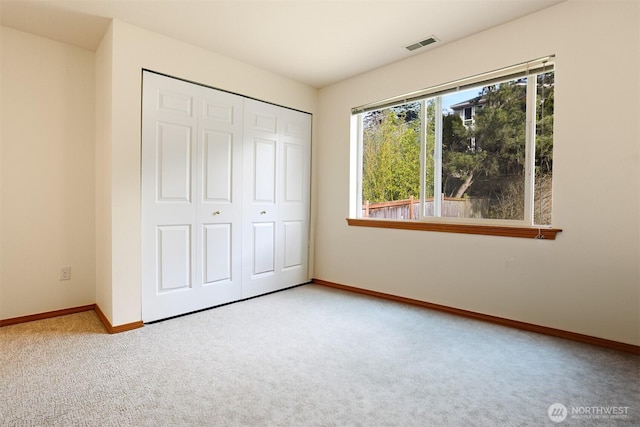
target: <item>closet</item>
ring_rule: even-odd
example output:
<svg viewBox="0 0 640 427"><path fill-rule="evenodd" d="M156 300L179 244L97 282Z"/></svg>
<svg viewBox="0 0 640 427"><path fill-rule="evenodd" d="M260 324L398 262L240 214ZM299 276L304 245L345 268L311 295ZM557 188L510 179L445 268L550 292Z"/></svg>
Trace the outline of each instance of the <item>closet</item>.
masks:
<svg viewBox="0 0 640 427"><path fill-rule="evenodd" d="M262 102L144 70L142 101L142 320L149 322L263 294L307 282L309 219L311 118L309 114Z"/></svg>

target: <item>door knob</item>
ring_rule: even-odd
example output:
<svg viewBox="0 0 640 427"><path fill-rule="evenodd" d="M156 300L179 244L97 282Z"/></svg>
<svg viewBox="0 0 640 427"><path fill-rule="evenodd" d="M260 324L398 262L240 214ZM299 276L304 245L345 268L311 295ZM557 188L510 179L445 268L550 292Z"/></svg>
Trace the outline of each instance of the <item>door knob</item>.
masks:
<svg viewBox="0 0 640 427"><path fill-rule="evenodd" d="M221 212L218 210L212 213L214 214L211 214L215 216L216 215L220 215Z"/></svg>
<svg viewBox="0 0 640 427"><path fill-rule="evenodd" d="M260 215L265 215L267 212L263 210L263 211L260 212Z"/></svg>

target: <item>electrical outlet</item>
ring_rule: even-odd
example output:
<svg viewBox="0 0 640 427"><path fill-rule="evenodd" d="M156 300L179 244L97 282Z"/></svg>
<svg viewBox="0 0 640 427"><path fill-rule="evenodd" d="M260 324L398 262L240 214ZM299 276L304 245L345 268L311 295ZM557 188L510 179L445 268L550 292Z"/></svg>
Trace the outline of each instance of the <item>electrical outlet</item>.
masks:
<svg viewBox="0 0 640 427"><path fill-rule="evenodd" d="M59 280L70 280L71 276L71 267L69 266L64 266L59 268Z"/></svg>

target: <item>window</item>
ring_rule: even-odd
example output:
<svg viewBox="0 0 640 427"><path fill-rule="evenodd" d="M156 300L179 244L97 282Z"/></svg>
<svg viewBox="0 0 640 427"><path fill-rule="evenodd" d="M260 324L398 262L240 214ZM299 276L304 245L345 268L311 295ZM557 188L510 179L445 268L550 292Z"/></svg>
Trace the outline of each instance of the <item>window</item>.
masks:
<svg viewBox="0 0 640 427"><path fill-rule="evenodd" d="M472 116L472 108L470 107L466 107L464 110L464 120L466 121L471 120Z"/></svg>
<svg viewBox="0 0 640 427"><path fill-rule="evenodd" d="M553 170L553 128L555 76L551 57L549 57L422 91L399 98L354 109L354 132L358 149L355 217L385 219L460 222L467 224L547 227L551 225L551 186Z"/></svg>

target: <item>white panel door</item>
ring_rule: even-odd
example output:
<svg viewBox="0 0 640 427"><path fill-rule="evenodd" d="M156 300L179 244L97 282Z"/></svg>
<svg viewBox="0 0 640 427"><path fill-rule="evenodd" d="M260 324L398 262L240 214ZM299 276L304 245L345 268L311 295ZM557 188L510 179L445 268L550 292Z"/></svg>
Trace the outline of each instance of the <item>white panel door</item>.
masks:
<svg viewBox="0 0 640 427"><path fill-rule="evenodd" d="M243 99L237 96L148 72L143 77L142 164L142 223L143 237L142 258L142 320L148 322L190 312L236 300L241 297L241 227L242 109Z"/></svg>
<svg viewBox="0 0 640 427"><path fill-rule="evenodd" d="M196 281L203 289L203 298L207 307L241 299L242 266L241 262L242 180L242 123L243 97L207 88L201 88L199 117L198 174L196 181L198 199L197 204L198 232L196 239L199 252L197 260Z"/></svg>
<svg viewBox="0 0 640 427"><path fill-rule="evenodd" d="M245 101L244 120L243 173L244 177L243 192L243 280L242 297L246 298L307 282L308 253L311 115L248 99Z"/></svg>

